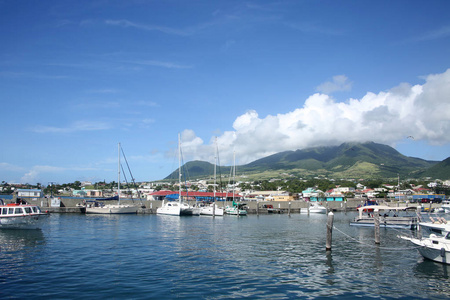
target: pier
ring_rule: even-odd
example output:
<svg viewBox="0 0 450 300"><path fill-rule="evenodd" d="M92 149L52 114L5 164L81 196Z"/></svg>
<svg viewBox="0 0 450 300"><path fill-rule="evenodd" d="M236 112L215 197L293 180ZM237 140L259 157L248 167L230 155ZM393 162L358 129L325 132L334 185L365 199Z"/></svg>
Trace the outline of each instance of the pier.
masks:
<svg viewBox="0 0 450 300"><path fill-rule="evenodd" d="M255 201L245 201L248 214L269 214L269 209L263 206L269 204L273 206L272 213L289 215L290 214L301 213L301 208L307 208L310 202L300 200L298 201L263 201L259 202ZM30 203L39 205L43 211L47 211L51 213L84 213L83 207L80 206L84 200L92 200L94 199L82 198L68 198L60 197L60 207L52 206L51 199L40 199L35 202L30 200ZM132 200L121 200L120 203L139 206L138 214L156 214L156 209L162 205L162 201L156 200L140 200L136 199ZM322 202L322 204L327 206L329 211L337 212L342 211L356 211L356 208L362 203L361 199L348 199L345 201L334 201ZM408 204L395 201L396 202L384 202L384 204L394 207L405 206ZM232 201L217 201L218 205L221 206L232 205ZM432 205L431 208L440 207L440 204L427 204L427 206ZM105 201L105 203L112 204L117 204L117 201ZM189 204L194 204L194 201L190 201Z"/></svg>

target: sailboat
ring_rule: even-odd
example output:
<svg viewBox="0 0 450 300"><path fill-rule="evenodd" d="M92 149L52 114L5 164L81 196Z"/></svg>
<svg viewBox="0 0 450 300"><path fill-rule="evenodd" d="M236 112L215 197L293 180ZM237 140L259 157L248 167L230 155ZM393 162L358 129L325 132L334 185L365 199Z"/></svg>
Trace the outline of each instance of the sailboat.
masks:
<svg viewBox="0 0 450 300"><path fill-rule="evenodd" d="M217 137L215 141L216 146L215 153L214 174L214 189L213 202L206 206L201 207L200 209L200 213L201 215L222 216L224 215L224 209L219 207L216 203L216 178L217 158L218 158L217 151Z"/></svg>
<svg viewBox="0 0 450 300"><path fill-rule="evenodd" d="M247 211L244 208L246 204L244 203L236 203L234 199L235 197L235 180L236 170L235 157L235 153L233 156L233 197L232 206L228 205L225 209L225 213L232 215L236 215L240 216L240 215L244 216L247 215Z"/></svg>
<svg viewBox="0 0 450 300"><path fill-rule="evenodd" d="M167 202L163 201L162 206L157 209L156 213L163 215L200 215L200 208L191 206L187 203L183 203L181 198L181 139L179 134L178 139L178 145L179 167L178 169L179 173L179 185L178 198L178 202L172 201Z"/></svg>
<svg viewBox="0 0 450 300"><path fill-rule="evenodd" d="M132 205L124 204L120 204L120 172L121 168L120 159L120 155L121 147L119 142L118 147L118 194L117 196L118 200L118 204L103 204L102 202L96 201L86 206L86 214L136 214L139 207Z"/></svg>

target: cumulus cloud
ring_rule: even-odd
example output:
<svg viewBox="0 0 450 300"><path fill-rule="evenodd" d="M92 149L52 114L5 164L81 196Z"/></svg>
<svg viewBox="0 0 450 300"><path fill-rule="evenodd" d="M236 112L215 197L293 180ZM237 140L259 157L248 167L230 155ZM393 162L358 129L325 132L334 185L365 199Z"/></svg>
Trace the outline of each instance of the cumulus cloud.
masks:
<svg viewBox="0 0 450 300"><path fill-rule="evenodd" d="M337 76L333 76L332 81L325 82L316 87L316 91L326 94L330 94L337 91L347 91L351 90L352 84L345 75L335 75Z"/></svg>
<svg viewBox="0 0 450 300"><path fill-rule="evenodd" d="M222 133L217 139L220 155L223 161L231 162L234 150L236 154L236 159L241 165L278 152L318 146L335 145L352 141L358 142L371 141L392 145L412 135L415 140L422 140L432 144L441 145L450 142L450 73L450 69L441 74L435 74L424 77L425 83L421 85L411 85L407 83L403 83L387 91L376 93L369 92L360 99L349 99L345 102L338 102L329 95L318 93L310 96L305 102L303 106L287 113L262 117L255 111L251 110L236 118L233 124L233 130ZM183 135L185 142L182 150L191 158L211 161L214 137L206 144L191 130L186 130Z"/></svg>

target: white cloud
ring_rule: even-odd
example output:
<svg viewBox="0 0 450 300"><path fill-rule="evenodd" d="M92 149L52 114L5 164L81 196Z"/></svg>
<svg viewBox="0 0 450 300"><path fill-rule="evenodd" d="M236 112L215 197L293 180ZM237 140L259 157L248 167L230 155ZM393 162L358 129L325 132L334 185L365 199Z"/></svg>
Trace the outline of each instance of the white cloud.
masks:
<svg viewBox="0 0 450 300"><path fill-rule="evenodd" d="M89 121L77 121L72 124L68 127L64 127L42 126L37 126L31 130L38 133L66 133L82 131L92 131L107 130L111 128L111 126L105 122Z"/></svg>
<svg viewBox="0 0 450 300"><path fill-rule="evenodd" d="M335 75L337 76L333 76L332 81L325 82L316 87L316 91L327 94L330 94L337 91L347 91L351 90L352 86L353 83L349 81L347 77L344 75Z"/></svg>
<svg viewBox="0 0 450 300"><path fill-rule="evenodd" d="M42 173L58 173L64 171L65 171L65 169L60 167L46 166L35 166L30 170L21 178L20 182L25 183L36 183L40 181L41 179L40 177Z"/></svg>
<svg viewBox="0 0 450 300"><path fill-rule="evenodd" d="M335 145L350 141L372 141L392 145L412 135L415 140L422 140L427 142L441 145L450 142L450 72L450 68L445 73L426 76L424 85L411 85L404 83L386 92L368 93L360 99L350 99L344 103L338 102L330 96L318 93L311 96L306 100L303 106L285 114L271 115L261 118L256 111L249 111L235 119L233 126L233 131L224 132L218 139L219 150L222 161L229 164L232 160L233 151L236 151L236 158L239 164L247 163L268 155L282 151L301 149L314 146ZM183 145L183 153L193 159L198 159L210 161L214 151L212 144L214 139L207 145L190 130L186 130L183 136L187 146Z"/></svg>

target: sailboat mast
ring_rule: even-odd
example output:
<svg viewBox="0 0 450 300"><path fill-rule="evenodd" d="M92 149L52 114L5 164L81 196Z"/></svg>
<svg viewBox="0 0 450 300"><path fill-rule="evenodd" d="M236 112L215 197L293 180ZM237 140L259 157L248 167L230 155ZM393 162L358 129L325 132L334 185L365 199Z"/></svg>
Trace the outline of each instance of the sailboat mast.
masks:
<svg viewBox="0 0 450 300"><path fill-rule="evenodd" d="M120 141L118 144L118 204L120 204L120 165L121 167L120 162Z"/></svg>
<svg viewBox="0 0 450 300"><path fill-rule="evenodd" d="M217 136L215 139L215 153L214 170L214 201L215 203L216 195L216 176L217 160Z"/></svg>
<svg viewBox="0 0 450 300"><path fill-rule="evenodd" d="M178 136L178 153L179 167L178 172L179 170L179 203L181 203L181 138L179 133Z"/></svg>
<svg viewBox="0 0 450 300"><path fill-rule="evenodd" d="M235 150L233 153L233 201L234 203L235 195L235 180L236 170L235 155Z"/></svg>

